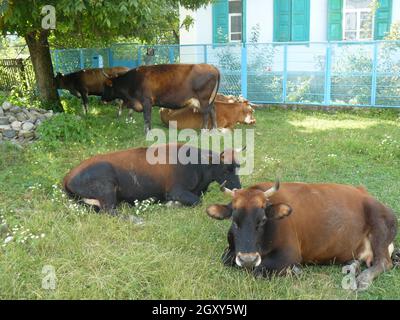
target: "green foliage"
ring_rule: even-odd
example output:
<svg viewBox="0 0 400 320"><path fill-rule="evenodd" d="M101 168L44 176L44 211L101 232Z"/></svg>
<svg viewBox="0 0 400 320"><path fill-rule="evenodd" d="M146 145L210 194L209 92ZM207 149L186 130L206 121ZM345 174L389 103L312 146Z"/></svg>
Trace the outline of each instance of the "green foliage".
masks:
<svg viewBox="0 0 400 320"><path fill-rule="evenodd" d="M51 42L59 46L85 47L92 47L101 44L102 46L110 44L115 38L121 36L131 39L139 39L145 41L159 41L159 35L168 32L172 35L172 30L179 31L179 4L191 9L195 9L210 2L210 0L161 0L157 1L139 0L123 0L116 3L110 0L90 0L86 1L78 0L38 0L28 4L23 0L1 0L8 4L0 18L0 31L22 35L41 29L41 8L46 5L54 5L56 12L57 24ZM190 20L185 23L186 28Z"/></svg>
<svg viewBox="0 0 400 320"><path fill-rule="evenodd" d="M38 129L38 131L42 144L52 147L60 146L60 143L69 143L78 142L83 143L88 141L91 137L90 129L88 131L88 122L84 120L80 117L72 114L62 113L63 114L58 114L43 123Z"/></svg>

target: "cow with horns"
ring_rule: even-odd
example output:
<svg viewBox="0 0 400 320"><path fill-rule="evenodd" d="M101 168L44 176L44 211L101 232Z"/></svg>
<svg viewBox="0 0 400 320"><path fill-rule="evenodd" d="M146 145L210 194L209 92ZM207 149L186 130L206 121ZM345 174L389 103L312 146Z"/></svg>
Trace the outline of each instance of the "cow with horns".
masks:
<svg viewBox="0 0 400 320"><path fill-rule="evenodd" d="M231 190L224 187L221 189L233 199L228 205L212 205L207 208L208 216L217 219L232 219L232 224L228 233L228 247L223 256L223 262L228 265L235 265L252 270L257 275L265 276L285 273L290 267L305 263L320 264L352 262L352 267L359 272L362 261L367 265L367 269L358 274L356 281L358 290L365 290L379 274L392 268L391 256L394 249L393 243L397 230L397 220L392 210L375 199L362 187L335 184L275 183L258 184L247 189Z"/></svg>

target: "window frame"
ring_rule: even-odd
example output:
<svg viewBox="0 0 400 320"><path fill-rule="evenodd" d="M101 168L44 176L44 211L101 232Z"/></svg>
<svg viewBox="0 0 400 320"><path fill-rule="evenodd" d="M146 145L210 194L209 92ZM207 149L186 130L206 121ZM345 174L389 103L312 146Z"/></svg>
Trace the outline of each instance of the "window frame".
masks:
<svg viewBox="0 0 400 320"><path fill-rule="evenodd" d="M347 6L347 1L349 0L343 0L342 24L342 39L345 41L369 41L374 39L374 27L375 19L374 15L372 15L372 12L371 8L348 9ZM372 16L371 26L371 33L370 37L366 38L361 38L361 15L362 13L366 13L371 14ZM356 30L350 31L346 28L347 24L346 23L346 15L349 13L356 13ZM346 36L346 32L353 32L355 31L356 33L356 38L354 39L347 39Z"/></svg>
<svg viewBox="0 0 400 320"><path fill-rule="evenodd" d="M234 43L238 42L239 43L243 41L243 0L241 0L241 5L242 9L240 13L230 13L228 8L228 38L229 42L233 42ZM240 32L232 32L232 23L231 18L233 17L240 17L242 21L242 27ZM241 38L240 40L232 40L232 34L236 34L234 35L240 34ZM236 2L239 0L228 0L228 7L230 2Z"/></svg>

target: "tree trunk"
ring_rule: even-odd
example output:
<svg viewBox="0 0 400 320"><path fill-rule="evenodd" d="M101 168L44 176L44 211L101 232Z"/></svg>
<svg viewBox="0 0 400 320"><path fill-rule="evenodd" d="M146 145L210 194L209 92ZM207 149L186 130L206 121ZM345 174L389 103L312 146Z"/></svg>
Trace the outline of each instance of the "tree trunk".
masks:
<svg viewBox="0 0 400 320"><path fill-rule="evenodd" d="M54 75L48 39L49 30L40 30L25 35L25 39L28 46L33 66L40 99L45 107L53 110L59 112L63 110L59 97L54 79Z"/></svg>

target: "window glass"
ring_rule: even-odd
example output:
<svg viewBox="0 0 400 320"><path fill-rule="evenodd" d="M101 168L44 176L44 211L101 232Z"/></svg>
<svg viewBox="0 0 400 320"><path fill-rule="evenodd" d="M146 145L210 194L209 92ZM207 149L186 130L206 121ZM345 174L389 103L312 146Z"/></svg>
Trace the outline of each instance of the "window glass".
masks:
<svg viewBox="0 0 400 320"><path fill-rule="evenodd" d="M242 28L242 19L241 15L237 16L231 16L231 32L234 33L241 32Z"/></svg>
<svg viewBox="0 0 400 320"><path fill-rule="evenodd" d="M242 11L242 1L238 1L234 0L235 1L229 1L229 13L241 13Z"/></svg>
<svg viewBox="0 0 400 320"><path fill-rule="evenodd" d="M370 0L347 0L346 3L346 9L364 9L369 8L370 5L372 1Z"/></svg>

